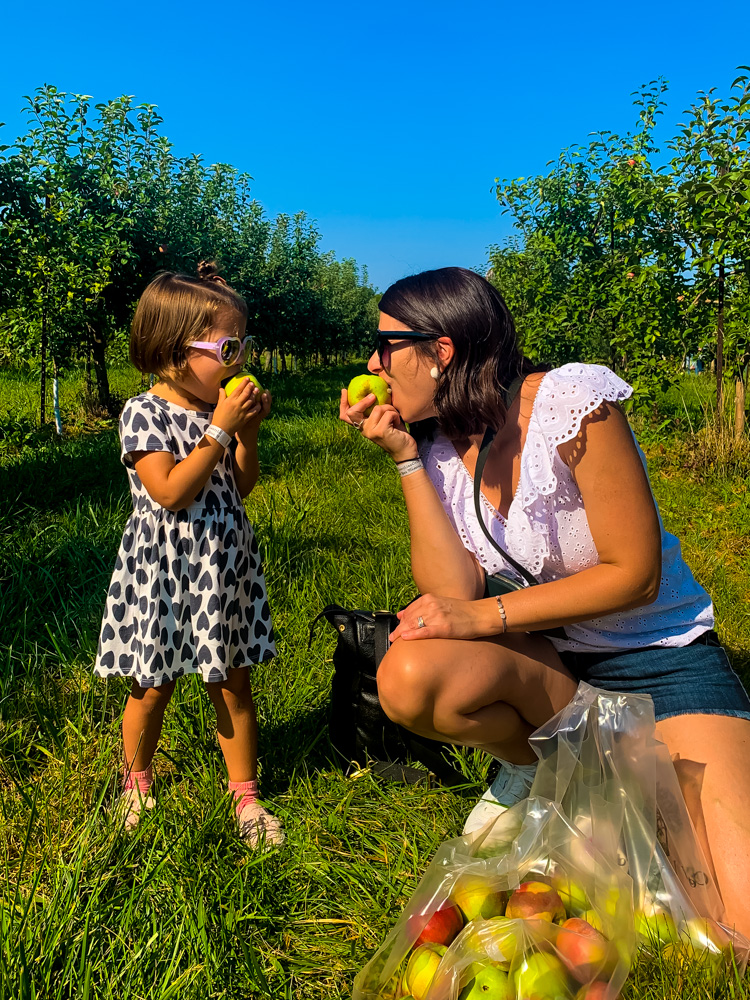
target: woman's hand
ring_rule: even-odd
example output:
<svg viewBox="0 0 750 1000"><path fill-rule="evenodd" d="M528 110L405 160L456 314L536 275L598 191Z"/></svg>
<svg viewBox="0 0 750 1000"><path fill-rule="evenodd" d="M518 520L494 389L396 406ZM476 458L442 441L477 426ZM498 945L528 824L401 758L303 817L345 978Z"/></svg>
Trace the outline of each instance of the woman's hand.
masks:
<svg viewBox="0 0 750 1000"><path fill-rule="evenodd" d="M469 601L426 595L419 598L397 614L399 625L390 635L391 642L398 638L407 640L432 638L472 639L502 633L502 621L494 600ZM424 625L419 626L420 618Z"/></svg>
<svg viewBox="0 0 750 1000"><path fill-rule="evenodd" d="M370 415L365 417L365 413L376 401L375 394L370 394L353 406L349 406L347 390L343 388L341 393L340 410L340 419L360 430L363 435L387 452L397 462L419 457L415 439L408 433L399 413L392 404L375 405Z"/></svg>

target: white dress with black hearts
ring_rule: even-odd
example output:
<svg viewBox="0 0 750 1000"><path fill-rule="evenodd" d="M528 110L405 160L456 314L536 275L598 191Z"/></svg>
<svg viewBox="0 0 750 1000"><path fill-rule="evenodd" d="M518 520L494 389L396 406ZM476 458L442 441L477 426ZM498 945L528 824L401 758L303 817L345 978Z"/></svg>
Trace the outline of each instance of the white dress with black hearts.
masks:
<svg viewBox="0 0 750 1000"><path fill-rule="evenodd" d="M259 551L233 476L232 446L225 450L206 484L189 507L173 512L156 503L144 488L132 463L133 452L168 451L180 462L193 450L211 422L212 413L190 410L145 392L127 401L120 419L121 457L128 471L135 510L126 525L107 598L94 673L102 677L123 676L135 678L141 687L156 687L186 673L200 673L208 683L226 679L228 669L264 662L276 654L272 626Z"/></svg>

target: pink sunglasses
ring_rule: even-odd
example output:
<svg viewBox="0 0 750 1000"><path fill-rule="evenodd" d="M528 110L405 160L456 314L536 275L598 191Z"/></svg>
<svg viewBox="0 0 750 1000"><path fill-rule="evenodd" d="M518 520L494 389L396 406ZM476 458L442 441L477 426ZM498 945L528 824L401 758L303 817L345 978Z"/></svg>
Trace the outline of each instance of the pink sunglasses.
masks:
<svg viewBox="0 0 750 1000"><path fill-rule="evenodd" d="M252 341L252 337L248 335L241 340L236 337L223 336L216 342L193 341L187 345L214 352L219 362L225 366L231 366L242 359Z"/></svg>

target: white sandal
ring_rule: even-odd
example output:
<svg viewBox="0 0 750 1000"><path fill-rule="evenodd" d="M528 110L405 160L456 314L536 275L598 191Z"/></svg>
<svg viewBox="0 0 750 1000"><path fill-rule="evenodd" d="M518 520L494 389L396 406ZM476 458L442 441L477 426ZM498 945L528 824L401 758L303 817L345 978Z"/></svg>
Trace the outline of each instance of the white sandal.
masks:
<svg viewBox="0 0 750 1000"><path fill-rule="evenodd" d="M254 848L261 846L267 850L274 846L281 846L285 841L285 837L280 820L257 801L245 804L238 816L240 838Z"/></svg>

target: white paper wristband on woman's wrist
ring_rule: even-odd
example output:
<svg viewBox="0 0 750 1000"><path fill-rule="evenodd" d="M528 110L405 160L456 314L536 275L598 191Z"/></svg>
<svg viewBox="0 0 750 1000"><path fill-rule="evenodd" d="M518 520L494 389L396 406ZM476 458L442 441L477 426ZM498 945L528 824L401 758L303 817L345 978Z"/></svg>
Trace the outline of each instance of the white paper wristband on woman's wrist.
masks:
<svg viewBox="0 0 750 1000"><path fill-rule="evenodd" d="M228 448L232 441L232 437L225 431L216 425L210 424L205 433L208 436L216 440L224 449Z"/></svg>
<svg viewBox="0 0 750 1000"><path fill-rule="evenodd" d="M422 461L418 458L406 461L397 464L397 469L399 474L402 478L407 476L424 468Z"/></svg>

